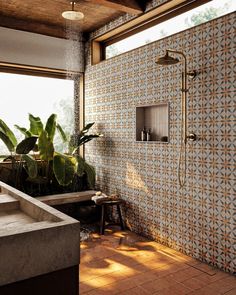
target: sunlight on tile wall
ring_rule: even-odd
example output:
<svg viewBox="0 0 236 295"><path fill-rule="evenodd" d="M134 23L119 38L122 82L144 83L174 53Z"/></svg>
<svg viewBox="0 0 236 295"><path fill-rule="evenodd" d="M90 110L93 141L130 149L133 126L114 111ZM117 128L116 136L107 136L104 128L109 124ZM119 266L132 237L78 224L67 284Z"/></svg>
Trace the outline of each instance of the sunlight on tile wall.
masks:
<svg viewBox="0 0 236 295"><path fill-rule="evenodd" d="M235 205L235 164L234 160L236 145L234 134L235 127L234 116L235 112L234 73L234 49L235 13L222 17L108 60L94 66L87 65L85 76L85 93L86 99L85 110L87 122L96 122L96 129L104 134L104 138L89 143L86 148L86 159L96 166L98 188L108 193L119 193L126 202L125 214L127 222L133 230L208 263L231 272L235 271L235 257L233 248L235 241L233 235L233 216ZM190 70L195 69L200 73L191 86L188 98L188 130L197 133L199 141L188 144L187 168L187 182L184 188L180 190L177 179L177 163L180 140L180 90L181 70L180 65L162 68L155 64L156 57L162 55L166 48L178 49L186 52ZM135 106L161 102L170 102L170 143L135 143Z"/></svg>

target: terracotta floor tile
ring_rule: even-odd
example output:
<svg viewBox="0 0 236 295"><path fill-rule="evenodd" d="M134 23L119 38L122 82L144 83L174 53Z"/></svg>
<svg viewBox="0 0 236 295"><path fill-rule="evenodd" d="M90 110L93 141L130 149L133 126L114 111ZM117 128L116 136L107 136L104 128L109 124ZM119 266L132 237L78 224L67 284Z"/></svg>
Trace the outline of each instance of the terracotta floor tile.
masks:
<svg viewBox="0 0 236 295"><path fill-rule="evenodd" d="M150 293L147 293L144 289L139 286L136 287L131 289L130 289L120 293L120 295L150 295Z"/></svg>
<svg viewBox="0 0 236 295"><path fill-rule="evenodd" d="M215 274L213 275L208 275L207 273L203 273L196 277L200 280L209 284L209 283L214 282L221 279L225 278L229 276L229 274L222 271L217 270Z"/></svg>
<svg viewBox="0 0 236 295"><path fill-rule="evenodd" d="M120 283L122 284L117 284L117 290L121 291L119 292L125 292L123 291L128 290L132 288L136 287L136 282L131 278L124 280Z"/></svg>
<svg viewBox="0 0 236 295"><path fill-rule="evenodd" d="M119 282L116 282L112 284L104 286L101 288L99 288L100 292L110 290L112 290L113 293L111 294L120 294L129 290L136 287L136 283L130 279L125 279Z"/></svg>
<svg viewBox="0 0 236 295"><path fill-rule="evenodd" d="M224 294L226 295L235 295L236 293L236 288L234 288L229 291Z"/></svg>
<svg viewBox="0 0 236 295"><path fill-rule="evenodd" d="M198 264L199 264L199 260L193 258L189 258L191 259L185 262L185 263L190 266L194 266Z"/></svg>
<svg viewBox="0 0 236 295"><path fill-rule="evenodd" d="M212 267L213 266L210 266L205 263L199 263L195 265L194 264L194 268L195 268L210 275L212 275L216 274L217 269Z"/></svg>
<svg viewBox="0 0 236 295"><path fill-rule="evenodd" d="M157 269L165 267L167 265L170 265L171 263L171 262L168 264L167 262L163 263L158 260L155 261L155 259L150 259L152 260L140 260L140 263L143 263L143 265L148 265L148 269Z"/></svg>
<svg viewBox="0 0 236 295"><path fill-rule="evenodd" d="M168 288L163 289L155 293L152 294L156 295L182 295L189 294L192 290L186 287L179 283L177 283Z"/></svg>
<svg viewBox="0 0 236 295"><path fill-rule="evenodd" d="M144 295L180 295L184 294L199 295L216 295L220 294L235 295L236 287L235 277L211 267L194 259L158 243L146 239L128 231L125 232L108 229L103 237L95 233L92 239L81 244L80 285L80 294L87 295Z"/></svg>
<svg viewBox="0 0 236 295"><path fill-rule="evenodd" d="M93 290L91 289L95 289L93 287L84 283L80 283L79 286L80 295L81 294L88 293L86 292Z"/></svg>
<svg viewBox="0 0 236 295"><path fill-rule="evenodd" d="M217 290L213 289L208 286L202 288L189 293L191 295L219 295L223 293L221 293Z"/></svg>
<svg viewBox="0 0 236 295"><path fill-rule="evenodd" d="M132 277L132 279L137 285L141 285L148 282L151 282L157 279L157 276L152 273L152 271L148 271L144 273L142 273Z"/></svg>
<svg viewBox="0 0 236 295"><path fill-rule="evenodd" d="M84 294L89 295L114 295L118 293L116 292L112 289L108 290L110 289L102 289L98 288L100 289L95 289L87 293Z"/></svg>
<svg viewBox="0 0 236 295"><path fill-rule="evenodd" d="M191 278L182 282L183 285L193 290L197 290L206 286L207 284L207 283L199 279L197 278L199 277L193 277L195 278Z"/></svg>
<svg viewBox="0 0 236 295"><path fill-rule="evenodd" d="M141 287L152 294L153 293L170 287L177 283L173 280L165 277L163 278L159 278L150 282L147 282L143 284L141 284Z"/></svg>
<svg viewBox="0 0 236 295"><path fill-rule="evenodd" d="M125 258L119 263L121 263L126 266L131 267L136 265L139 264L139 261L134 258L127 257L123 257Z"/></svg>
<svg viewBox="0 0 236 295"><path fill-rule="evenodd" d="M110 280L110 282L117 282L127 279L127 274L119 271L116 271L104 276L107 280Z"/></svg>
<svg viewBox="0 0 236 295"><path fill-rule="evenodd" d="M234 289L235 291L236 289L236 278L232 276L230 276L225 279L219 280L215 282L211 283L204 287L191 293L191 295L210 295L227 294L227 292L230 292ZM235 295L236 293L233 293L233 295ZM232 295L230 293L228 294Z"/></svg>
<svg viewBox="0 0 236 295"><path fill-rule="evenodd" d="M110 258L116 262L123 263L123 262L126 263L128 261L133 261L137 262L134 259L134 258L127 256L125 252L123 253L117 252L119 253L116 253Z"/></svg>
<svg viewBox="0 0 236 295"><path fill-rule="evenodd" d="M217 281L209 284L209 287L218 291L223 294L233 289L234 288L236 288L236 277L235 277L232 275L228 276L228 277Z"/></svg>
<svg viewBox="0 0 236 295"><path fill-rule="evenodd" d="M107 277L100 277L98 278L92 279L85 282L83 283L86 284L88 286L90 286L90 289L94 289L108 285L114 282L108 279L105 278Z"/></svg>
<svg viewBox="0 0 236 295"><path fill-rule="evenodd" d="M182 282L187 280L188 279L195 277L201 274L202 272L192 267L189 267L189 268L181 270L167 276L174 280L178 282Z"/></svg>
<svg viewBox="0 0 236 295"><path fill-rule="evenodd" d="M87 269L80 269L80 280L81 282L85 282L91 279L95 279L95 278L110 274L112 272L109 268L105 269L93 269L89 270L89 268L85 268Z"/></svg>
<svg viewBox="0 0 236 295"><path fill-rule="evenodd" d="M80 279L79 277L80 283L82 283L88 281L88 280L96 278L98 275L90 274L92 273L84 273L81 269L80 272Z"/></svg>
<svg viewBox="0 0 236 295"><path fill-rule="evenodd" d="M177 262L169 264L168 263L168 268L164 267L162 268L167 269L168 269L173 273L174 273L181 270L188 269L190 268L190 266L182 262Z"/></svg>

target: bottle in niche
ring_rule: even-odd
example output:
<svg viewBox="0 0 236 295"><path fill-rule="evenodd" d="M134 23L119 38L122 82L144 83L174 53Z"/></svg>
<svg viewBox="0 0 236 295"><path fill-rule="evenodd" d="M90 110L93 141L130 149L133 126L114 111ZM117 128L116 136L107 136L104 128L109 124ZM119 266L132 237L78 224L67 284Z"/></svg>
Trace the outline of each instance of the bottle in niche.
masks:
<svg viewBox="0 0 236 295"><path fill-rule="evenodd" d="M147 139L145 140L150 141L151 139L151 129L149 128L147 132L146 137Z"/></svg>
<svg viewBox="0 0 236 295"><path fill-rule="evenodd" d="M146 141L147 139L147 134L145 126L144 126L143 130L141 132L141 141Z"/></svg>

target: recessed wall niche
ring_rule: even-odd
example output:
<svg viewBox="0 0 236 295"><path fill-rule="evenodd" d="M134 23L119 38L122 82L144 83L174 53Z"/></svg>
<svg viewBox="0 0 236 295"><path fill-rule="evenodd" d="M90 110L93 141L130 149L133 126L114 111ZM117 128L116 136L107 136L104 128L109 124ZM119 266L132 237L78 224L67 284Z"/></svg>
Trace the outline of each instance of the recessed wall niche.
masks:
<svg viewBox="0 0 236 295"><path fill-rule="evenodd" d="M157 104L136 107L136 141L147 142L169 142L169 103L161 103Z"/></svg>

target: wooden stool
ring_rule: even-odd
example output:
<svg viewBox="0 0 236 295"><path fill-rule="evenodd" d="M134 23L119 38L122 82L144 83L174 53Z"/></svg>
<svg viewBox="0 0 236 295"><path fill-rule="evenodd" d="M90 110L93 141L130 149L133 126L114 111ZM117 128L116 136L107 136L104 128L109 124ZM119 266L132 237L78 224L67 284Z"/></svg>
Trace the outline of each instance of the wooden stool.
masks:
<svg viewBox="0 0 236 295"><path fill-rule="evenodd" d="M119 217L120 222L120 226L123 231L124 229L124 225L121 213L120 205L124 202L121 200L106 200L108 201L103 201L99 204L101 207L101 213L100 230L100 234L103 235L104 235L105 219L106 207L109 206L116 206Z"/></svg>

